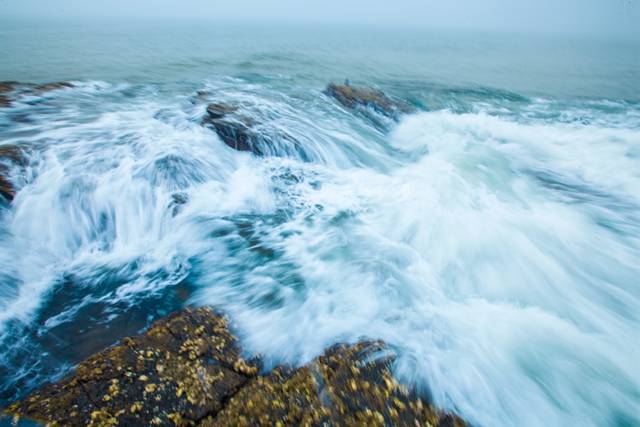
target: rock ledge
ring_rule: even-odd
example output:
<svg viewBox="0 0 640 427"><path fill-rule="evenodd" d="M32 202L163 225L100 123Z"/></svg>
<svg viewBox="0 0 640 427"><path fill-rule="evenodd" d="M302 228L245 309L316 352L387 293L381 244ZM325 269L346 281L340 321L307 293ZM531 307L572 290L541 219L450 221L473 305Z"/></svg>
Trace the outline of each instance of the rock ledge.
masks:
<svg viewBox="0 0 640 427"><path fill-rule="evenodd" d="M78 426L198 425L203 426L278 426L365 425L378 426L393 425L464 426L464 422L454 415L441 412L400 385L391 376L389 365L392 360L380 342L364 342L353 345L336 345L307 365L297 369L278 367L266 374L260 374L260 361L243 358L234 336L230 333L228 320L207 308L185 310L158 321L144 334L123 340L121 344L94 355L79 365L74 373L58 383L45 386L25 399L9 406L4 412L17 418L24 417L51 425Z"/></svg>

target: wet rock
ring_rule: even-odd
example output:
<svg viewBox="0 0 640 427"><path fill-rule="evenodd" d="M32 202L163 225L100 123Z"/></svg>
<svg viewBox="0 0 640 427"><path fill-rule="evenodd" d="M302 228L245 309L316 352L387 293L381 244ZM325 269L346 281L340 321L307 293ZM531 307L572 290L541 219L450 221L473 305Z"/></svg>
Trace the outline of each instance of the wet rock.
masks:
<svg viewBox="0 0 640 427"><path fill-rule="evenodd" d="M75 86L71 83L67 82L55 82L49 83L36 85L33 89L35 93L42 94L51 91L60 89L71 88Z"/></svg>
<svg viewBox="0 0 640 427"><path fill-rule="evenodd" d="M7 201L12 201L15 196L16 189L9 176L12 168L16 166L26 166L28 159L28 150L26 147L18 145L0 145L0 196L3 196Z"/></svg>
<svg viewBox="0 0 640 427"><path fill-rule="evenodd" d="M216 416L208 417L200 425L204 427L215 427L232 425L243 426L299 426L411 426L420 425L443 426L450 421L452 426L465 426L464 422L457 417L437 410L410 392L394 380L389 369L392 358L384 355L384 344L363 342L355 345L336 345L308 365L296 370L278 367L266 376L257 377L243 387Z"/></svg>
<svg viewBox="0 0 640 427"><path fill-rule="evenodd" d="M15 90L15 89L19 84L18 82L10 81L0 82L0 108L5 107L11 106L11 99L7 94Z"/></svg>
<svg viewBox="0 0 640 427"><path fill-rule="evenodd" d="M257 143L259 136L254 129L255 122L251 118L239 113L237 107L228 104L220 103L212 103L207 106L207 111L202 123L208 127L213 128L224 143L230 147L240 151L249 151L262 156L262 151Z"/></svg>
<svg viewBox="0 0 640 427"><path fill-rule="evenodd" d="M12 105L11 95L13 94L15 97L19 97L23 95L37 95L39 96L51 91L61 89L74 87L73 83L65 82L55 82L42 84L22 83L14 81L5 81L0 83L0 108L4 107L8 107Z"/></svg>
<svg viewBox="0 0 640 427"><path fill-rule="evenodd" d="M11 416L24 417L54 425L76 426L173 425L227 426L370 425L374 426L401 425L464 426L463 421L453 415L441 412L404 388L393 379L389 368L392 358L379 342L334 346L308 365L298 369L279 367L264 375L259 374L259 361L243 359L226 320L209 309L203 308L174 314L154 324L145 334L123 340L122 344L93 356L78 366L75 373L58 383L46 386L4 410Z"/></svg>
<svg viewBox="0 0 640 427"><path fill-rule="evenodd" d="M234 337L229 332L226 320L207 309L186 311L169 317L153 325L146 334L124 339L122 344L93 356L78 366L75 373L59 383L46 386L26 399L9 407L8 412L46 423L75 426L138 425L187 425L221 409L223 402L259 371L256 364L241 357Z"/></svg>
<svg viewBox="0 0 640 427"><path fill-rule="evenodd" d="M335 99L341 104L349 109L356 110L371 109L387 117L397 120L401 115L413 112L415 108L406 102L395 100L389 97L381 91L372 88L351 86L348 82L341 84L330 83L324 91L325 94Z"/></svg>

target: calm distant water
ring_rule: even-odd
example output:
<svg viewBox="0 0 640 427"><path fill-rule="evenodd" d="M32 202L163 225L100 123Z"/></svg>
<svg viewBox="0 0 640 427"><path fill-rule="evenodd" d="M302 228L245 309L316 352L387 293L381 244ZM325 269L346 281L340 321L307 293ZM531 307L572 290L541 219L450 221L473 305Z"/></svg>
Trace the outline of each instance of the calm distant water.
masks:
<svg viewBox="0 0 640 427"><path fill-rule="evenodd" d="M210 304L230 312L247 351L265 354L269 363L305 363L335 341L353 341L365 337L385 339L399 356L395 373L443 406L482 426L539 425L631 426L640 424L640 198L640 43L586 38L351 28L202 24L45 24L5 21L0 24L0 79L27 82L73 81L75 87L17 99L11 108L0 109L0 143L36 146L28 169L13 176L21 188L13 204L0 205L0 405L66 373L84 357L146 327L155 319L189 304ZM195 94L206 90L213 101L236 103L263 125L265 135L285 135L300 142L302 153L290 153L284 140L273 139L273 156L259 157L232 150L200 124L206 105ZM420 111L394 123L345 110L321 92L329 82L346 80L379 88L416 106Z"/></svg>

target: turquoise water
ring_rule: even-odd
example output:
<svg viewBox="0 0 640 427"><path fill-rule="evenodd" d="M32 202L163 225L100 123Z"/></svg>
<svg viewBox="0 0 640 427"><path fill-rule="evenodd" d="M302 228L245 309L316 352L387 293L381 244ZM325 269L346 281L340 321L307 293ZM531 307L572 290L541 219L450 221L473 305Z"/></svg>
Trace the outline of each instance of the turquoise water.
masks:
<svg viewBox="0 0 640 427"><path fill-rule="evenodd" d="M561 38L507 34L435 32L332 27L278 27L205 24L39 24L32 22L5 22L0 27L0 79L27 82L72 81L75 87L16 98L10 108L0 109L0 143L35 146L30 165L12 176L20 189L13 203L0 206L0 404L25 395L33 388L67 373L78 361L184 305L211 304L231 313L246 350L265 354L268 363L305 363L335 341L354 341L364 337L385 339L397 354L396 373L441 406L456 411L476 425L638 425L640 409L640 329L640 44L630 41ZM207 105L196 94L207 90L212 100L240 104L246 114L261 120L265 136L285 135L299 142L303 152L290 153L285 140L273 139L273 156L259 157L230 149L200 124ZM322 93L328 82L345 80L376 87L415 106L419 111L396 122L347 110Z"/></svg>

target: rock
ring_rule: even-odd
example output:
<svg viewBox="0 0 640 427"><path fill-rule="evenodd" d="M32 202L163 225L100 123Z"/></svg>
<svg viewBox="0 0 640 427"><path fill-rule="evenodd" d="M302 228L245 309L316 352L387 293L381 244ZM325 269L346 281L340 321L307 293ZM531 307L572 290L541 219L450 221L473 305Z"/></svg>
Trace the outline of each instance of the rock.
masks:
<svg viewBox="0 0 640 427"><path fill-rule="evenodd" d="M54 83L39 84L34 87L34 91L39 94L42 94L51 91L61 89L74 87L73 83L65 82L52 82Z"/></svg>
<svg viewBox="0 0 640 427"><path fill-rule="evenodd" d="M309 426L411 426L420 425L443 426L450 420L453 426L465 426L464 422L455 416L439 411L411 393L393 379L389 368L392 358L379 355L385 349L382 343L363 342L353 345L336 345L308 365L296 370L278 367L266 376L257 377L241 389L215 417L207 417L200 425L204 427L217 427L233 425L242 426L302 425Z"/></svg>
<svg viewBox="0 0 640 427"><path fill-rule="evenodd" d="M15 90L15 89L19 83L12 81L5 81L0 83L0 108L7 107L11 106L11 102L10 98L6 94Z"/></svg>
<svg viewBox="0 0 640 427"><path fill-rule="evenodd" d="M203 125L212 128L226 145L239 151L247 151L259 156L270 154L279 154L274 148L276 143L282 143L281 152L297 153L301 158L306 159L304 152L298 142L288 134L272 129L266 130L265 122L254 116L250 117L241 111L239 107L224 103L211 103L207 107L205 116L203 120Z"/></svg>
<svg viewBox="0 0 640 427"><path fill-rule="evenodd" d="M12 167L17 166L26 166L28 159L27 153L28 149L26 147L17 145L0 145L0 195L4 197L7 201L12 201L15 195L16 190L9 177Z"/></svg>
<svg viewBox="0 0 640 427"><path fill-rule="evenodd" d="M252 119L238 113L237 107L222 103L212 103L207 106L207 113L203 120L203 124L208 127L213 128L224 143L230 147L240 151L249 151L259 155L263 154L256 142L259 136L253 130L254 123Z"/></svg>
<svg viewBox="0 0 640 427"><path fill-rule="evenodd" d="M41 84L22 83L14 81L5 81L0 83L0 108L4 107L8 107L12 105L12 101L8 94L12 92L16 92L16 95L30 94L31 95L41 95L54 90L74 87L73 83L65 82L56 82Z"/></svg>
<svg viewBox="0 0 640 427"><path fill-rule="evenodd" d="M226 320L208 309L186 310L154 324L144 335L124 339L122 344L93 356L78 366L75 373L59 383L46 386L26 399L8 407L7 412L46 423L72 426L97 425L187 425L219 411L225 401L258 372L258 365L241 357L235 338L230 334Z"/></svg>
<svg viewBox="0 0 640 427"><path fill-rule="evenodd" d="M389 97L381 91L372 88L351 86L348 82L344 84L330 83L324 91L325 94L334 98L341 104L346 107L353 110L359 110L368 108L372 109L378 113L396 120L403 114L414 112L414 107L405 102L395 100Z"/></svg>
<svg viewBox="0 0 640 427"><path fill-rule="evenodd" d="M353 345L336 345L309 364L299 369L278 367L265 375L259 374L260 361L244 359L225 319L206 308L178 312L156 323L143 335L124 339L122 343L91 357L77 367L75 373L58 383L45 386L25 399L9 406L4 413L55 425L75 426L174 425L226 426L371 425L402 425L463 426L464 422L454 415L440 412L393 380L389 367L393 357L381 353L385 346L378 342L365 342Z"/></svg>

